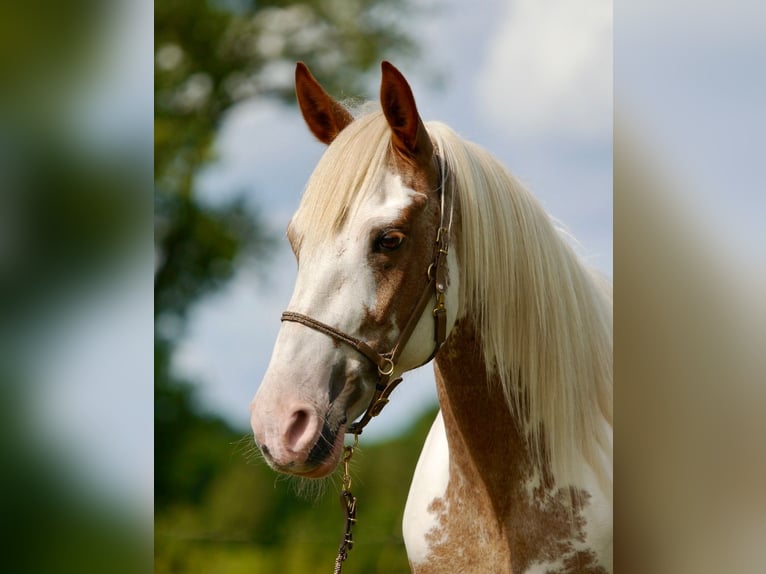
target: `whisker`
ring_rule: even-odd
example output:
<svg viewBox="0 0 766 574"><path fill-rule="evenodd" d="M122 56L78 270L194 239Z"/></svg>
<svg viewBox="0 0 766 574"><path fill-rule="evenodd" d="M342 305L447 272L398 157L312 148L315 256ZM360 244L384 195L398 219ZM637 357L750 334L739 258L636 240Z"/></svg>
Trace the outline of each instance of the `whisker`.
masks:
<svg viewBox="0 0 766 574"><path fill-rule="evenodd" d="M234 447L233 452L241 455L248 464L258 464L265 463L265 459L263 453L256 443L253 434L249 433L244 435L239 439L230 443Z"/></svg>
<svg viewBox="0 0 766 574"><path fill-rule="evenodd" d="M287 476L291 489L296 496L303 499L312 501L314 505L318 504L328 491L328 489L335 490L340 486L339 478L336 473L334 473L322 478L310 478L294 476Z"/></svg>

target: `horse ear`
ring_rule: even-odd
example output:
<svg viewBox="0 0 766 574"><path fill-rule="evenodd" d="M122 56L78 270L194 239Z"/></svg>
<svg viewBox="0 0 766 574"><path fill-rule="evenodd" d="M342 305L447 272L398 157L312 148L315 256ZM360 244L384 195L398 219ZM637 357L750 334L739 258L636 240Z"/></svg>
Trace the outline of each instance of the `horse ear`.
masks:
<svg viewBox="0 0 766 574"><path fill-rule="evenodd" d="M433 147L424 125L418 113L413 93L408 83L400 71L387 61L382 61L382 79L380 95L382 109L392 131L392 140L395 150L406 157L418 161L430 161L433 155Z"/></svg>
<svg viewBox="0 0 766 574"><path fill-rule="evenodd" d="M295 71L296 95L301 112L311 132L323 143L330 144L345 127L352 122L353 118L346 108L327 94L311 73L306 65L302 62L298 62Z"/></svg>

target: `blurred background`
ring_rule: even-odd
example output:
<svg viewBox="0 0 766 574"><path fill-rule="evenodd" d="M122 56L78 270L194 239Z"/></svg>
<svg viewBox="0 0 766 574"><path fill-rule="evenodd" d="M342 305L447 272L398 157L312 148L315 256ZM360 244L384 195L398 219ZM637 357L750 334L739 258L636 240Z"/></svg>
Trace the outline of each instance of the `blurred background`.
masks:
<svg viewBox="0 0 766 574"><path fill-rule="evenodd" d="M152 455L152 161L152 2L99 2L85 0L63 3L42 0L28 3L5 2L0 5L0 527L3 560L1 570L11 572L134 572L151 568Z"/></svg>
<svg viewBox="0 0 766 574"><path fill-rule="evenodd" d="M579 239L582 254L615 280L616 476L616 569L621 572L763 572L766 567L766 461L763 455L764 420L766 208L760 171L766 130L764 62L766 5L752 0L702 4L684 1L515 0L472 3L447 0L252 2L245 0L125 0L0 4L0 535L4 572L327 572L340 539L341 513L332 481L321 495L295 495L296 485L277 477L253 456L246 408L260 381L293 283L294 264L282 235L322 149L305 129L292 97L293 62L302 58L331 94L356 101L376 98L380 59L389 58L410 79L423 117L443 121L496 154ZM361 518L347 572L406 572L399 525L409 478L435 406L429 367L409 376L384 414L366 432L354 471ZM612 205L616 222L612 265Z"/></svg>

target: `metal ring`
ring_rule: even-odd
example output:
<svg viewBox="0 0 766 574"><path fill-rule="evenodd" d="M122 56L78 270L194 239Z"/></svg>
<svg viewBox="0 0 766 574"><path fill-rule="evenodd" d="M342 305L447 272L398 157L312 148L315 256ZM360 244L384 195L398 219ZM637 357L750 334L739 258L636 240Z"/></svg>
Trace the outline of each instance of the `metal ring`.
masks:
<svg viewBox="0 0 766 574"><path fill-rule="evenodd" d="M378 371L381 376L389 376L395 371L395 366L393 360L389 358L383 358L384 366L378 365Z"/></svg>

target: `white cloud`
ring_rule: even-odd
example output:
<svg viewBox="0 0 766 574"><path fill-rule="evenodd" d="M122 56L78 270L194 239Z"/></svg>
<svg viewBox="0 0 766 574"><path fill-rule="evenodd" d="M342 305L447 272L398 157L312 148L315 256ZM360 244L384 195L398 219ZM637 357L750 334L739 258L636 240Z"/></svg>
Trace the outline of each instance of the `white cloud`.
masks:
<svg viewBox="0 0 766 574"><path fill-rule="evenodd" d="M490 125L500 125L518 137L541 139L553 136L578 139L603 140L611 137L612 117L612 0L515 0L508 8L488 45L488 54L477 83L477 100L480 105L480 113Z"/></svg>
<svg viewBox="0 0 766 574"><path fill-rule="evenodd" d="M297 206L306 182L324 150L324 146L316 141L310 133L297 108L288 107L277 102L254 99L239 103L226 115L216 141L216 151L219 160L206 167L200 175L198 192L204 201L216 204L244 194L254 201L277 233L283 234L292 214Z"/></svg>

